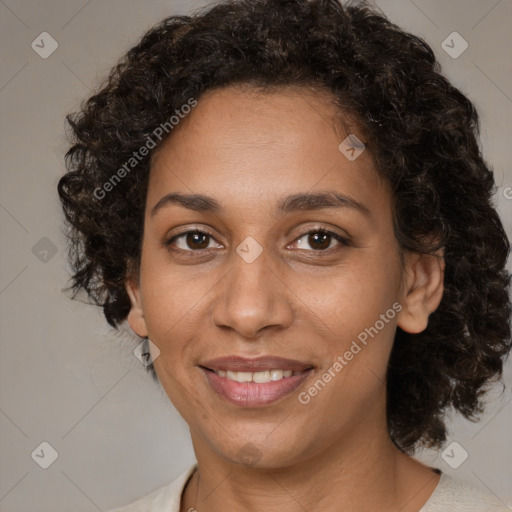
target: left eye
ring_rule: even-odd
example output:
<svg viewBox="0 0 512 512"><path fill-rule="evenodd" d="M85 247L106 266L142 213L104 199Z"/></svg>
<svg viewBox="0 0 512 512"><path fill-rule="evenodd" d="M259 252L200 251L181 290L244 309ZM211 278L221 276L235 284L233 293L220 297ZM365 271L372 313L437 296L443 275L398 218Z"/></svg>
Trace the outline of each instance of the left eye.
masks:
<svg viewBox="0 0 512 512"><path fill-rule="evenodd" d="M317 229L305 233L297 239L297 244L301 250L306 243L315 251L324 251L332 248L331 243L333 239L343 246L349 244L347 239L333 232L321 229ZM300 240L306 238L306 242Z"/></svg>

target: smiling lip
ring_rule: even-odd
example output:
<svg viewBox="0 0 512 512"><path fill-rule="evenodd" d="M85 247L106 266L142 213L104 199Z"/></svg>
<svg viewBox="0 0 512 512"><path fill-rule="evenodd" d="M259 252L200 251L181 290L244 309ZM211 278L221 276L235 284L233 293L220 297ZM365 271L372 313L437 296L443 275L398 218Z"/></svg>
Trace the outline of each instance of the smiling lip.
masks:
<svg viewBox="0 0 512 512"><path fill-rule="evenodd" d="M226 371L247 372L255 372L275 369L288 370L295 372L301 372L312 367L314 365L296 360L273 356L262 356L255 358L246 358L239 356L227 356L206 361L201 363L200 366L215 371L222 370Z"/></svg>
<svg viewBox="0 0 512 512"><path fill-rule="evenodd" d="M237 356L229 356L206 361L199 365L213 390L232 404L242 407L262 407L268 405L293 392L311 373L313 369L313 365L295 360L271 356L266 356L250 359ZM243 372L262 372L271 370L286 370L291 371L292 375L274 381L261 383L253 382L238 382L216 373L220 371Z"/></svg>

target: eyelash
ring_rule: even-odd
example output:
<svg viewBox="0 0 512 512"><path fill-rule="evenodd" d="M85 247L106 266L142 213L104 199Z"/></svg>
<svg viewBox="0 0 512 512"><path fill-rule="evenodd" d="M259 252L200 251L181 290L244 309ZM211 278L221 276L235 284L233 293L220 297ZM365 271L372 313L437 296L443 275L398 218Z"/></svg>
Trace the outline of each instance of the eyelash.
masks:
<svg viewBox="0 0 512 512"><path fill-rule="evenodd" d="M350 240L332 231L322 228L313 228L301 233L294 241L296 241L307 235L316 234L329 235L340 243L341 246L346 246L350 245ZM190 234L196 234L205 235L215 240L215 237L207 231L196 229L192 229L175 235L165 242L165 246L170 247L175 240ZM331 247L326 249L302 249L307 252L326 253L330 253L334 250L339 250L340 248ZM179 252L194 253L202 253L211 251L211 249L201 249L197 250L189 249L188 250L182 249L172 249Z"/></svg>

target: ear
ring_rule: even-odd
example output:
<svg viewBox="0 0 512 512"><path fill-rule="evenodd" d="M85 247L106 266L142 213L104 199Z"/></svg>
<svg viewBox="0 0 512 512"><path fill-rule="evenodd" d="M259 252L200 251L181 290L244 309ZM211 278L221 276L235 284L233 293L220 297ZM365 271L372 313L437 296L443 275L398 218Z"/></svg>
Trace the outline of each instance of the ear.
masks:
<svg viewBox="0 0 512 512"><path fill-rule="evenodd" d="M440 303L443 295L445 262L444 257L444 247L433 254L422 254L414 252L407 252L405 258L405 276L401 303L403 307L397 318L397 325L406 332L413 333L419 333L425 330L428 324L429 315L436 310Z"/></svg>
<svg viewBox="0 0 512 512"><path fill-rule="evenodd" d="M144 338L148 336L147 326L144 317L141 298L139 280L131 276L126 278L125 283L125 288L130 299L131 307L127 317L128 322L132 330L140 337Z"/></svg>

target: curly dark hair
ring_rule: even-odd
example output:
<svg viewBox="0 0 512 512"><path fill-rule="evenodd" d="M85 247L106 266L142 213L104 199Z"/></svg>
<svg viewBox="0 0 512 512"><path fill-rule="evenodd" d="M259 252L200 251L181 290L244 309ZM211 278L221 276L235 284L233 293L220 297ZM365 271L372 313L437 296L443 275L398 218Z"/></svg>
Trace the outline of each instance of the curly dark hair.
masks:
<svg viewBox="0 0 512 512"><path fill-rule="evenodd" d="M67 116L73 141L66 155L67 173L59 180L58 191L65 215L73 272L71 290L85 290L96 305L100 305L109 324L118 329L131 307L124 285L125 277L139 269L145 203L152 151L132 171L109 187L109 193L98 192L168 118L192 98L198 99L207 90L234 85L246 85L264 90L287 86L300 87L320 86L332 95L341 113L356 120L379 174L392 185L395 234L402 249L431 254L443 247L446 264L443 299L422 333L411 334L397 328L387 376L387 413L390 436L403 451L411 453L420 446L440 447L446 439L445 413L450 406L473 421L483 409L483 395L490 384L501 378L503 363L511 347L509 275L505 267L511 245L491 200L496 188L492 171L484 161L478 145L478 115L469 99L443 77L432 50L423 40L400 29L377 10L363 3L342 5L335 0L230 0L202 9L189 16L169 16L153 28L114 67L100 89L83 104L79 112Z"/></svg>

